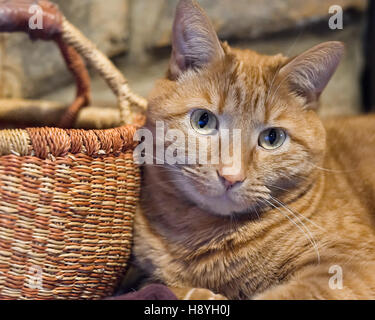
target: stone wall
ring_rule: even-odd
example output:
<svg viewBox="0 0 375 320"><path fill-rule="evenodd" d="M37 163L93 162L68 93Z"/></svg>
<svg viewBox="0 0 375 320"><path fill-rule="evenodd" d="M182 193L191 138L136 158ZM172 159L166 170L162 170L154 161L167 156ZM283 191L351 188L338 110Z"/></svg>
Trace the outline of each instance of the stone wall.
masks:
<svg viewBox="0 0 375 320"><path fill-rule="evenodd" d="M330 114L339 112L332 109L334 104L340 105L342 113L354 113L360 109L359 81L362 65L362 47L361 43L367 0L201 0L199 2L207 12L219 34L220 38L244 47L249 47L270 54L281 52L292 55L304 50L317 43L329 40L342 40L348 44L348 54L335 79L335 83L330 86L322 100L330 107L322 113ZM126 75L134 74L139 76L130 76L131 84L136 87L141 82L144 87L137 91L145 95L155 77L164 74L164 69L154 72L156 66L165 67L169 52L172 21L177 0L55 0L70 21L76 25L109 56L124 56L120 64ZM24 35L2 35L0 40L0 69L1 75L0 96L16 96L33 97L43 95L69 83L71 79L64 66L57 49L51 43L33 43ZM344 30L333 31L328 28L329 10L330 5L339 5L345 10L344 19ZM97 85L99 93L101 85Z"/></svg>
<svg viewBox="0 0 375 320"><path fill-rule="evenodd" d="M353 9L363 12L367 6L367 0L260 0L200 0L199 2L206 11L222 39L254 39L296 28L322 20L328 20L329 8L333 5L340 5L344 10ZM132 29L142 36L138 38L135 44L141 47L130 50L136 50L138 54L144 52L144 49L150 49L156 47L163 47L170 44L171 34L171 29L174 13L178 0L134 0L132 14L133 14Z"/></svg>

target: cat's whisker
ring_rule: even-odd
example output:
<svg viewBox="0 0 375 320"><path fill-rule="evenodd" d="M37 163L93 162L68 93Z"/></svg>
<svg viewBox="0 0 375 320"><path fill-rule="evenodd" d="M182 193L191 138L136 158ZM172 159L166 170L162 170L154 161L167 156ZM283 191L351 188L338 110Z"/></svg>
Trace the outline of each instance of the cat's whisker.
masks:
<svg viewBox="0 0 375 320"><path fill-rule="evenodd" d="M232 230L238 230L238 222L235 215L230 215L230 222ZM233 226L234 224L234 228Z"/></svg>
<svg viewBox="0 0 375 320"><path fill-rule="evenodd" d="M265 198L267 199L270 195L269 193L263 192L257 192L253 190L249 189L251 190L248 190L252 192L251 196L254 197L261 199Z"/></svg>
<svg viewBox="0 0 375 320"><path fill-rule="evenodd" d="M255 209L256 214L258 218L259 220L260 218L260 214L258 212L257 208L260 210L261 209L258 203L259 202L255 202L256 206L254 209Z"/></svg>
<svg viewBox="0 0 375 320"><path fill-rule="evenodd" d="M273 197L270 198L292 215L293 218L294 216L301 225L299 225L292 219L287 215L286 216L305 234L307 238L311 243L316 252L317 256L318 264L320 263L320 255L317 243L314 236L313 235L310 230L296 214L286 206ZM275 205L271 202L265 199L265 201L271 205L276 209L281 212L282 212L279 207Z"/></svg>
<svg viewBox="0 0 375 320"><path fill-rule="evenodd" d="M183 170L193 174L197 174L196 170L193 169L189 167L183 166L182 169Z"/></svg>
<svg viewBox="0 0 375 320"><path fill-rule="evenodd" d="M308 229L310 233L311 233L307 226L304 224L299 216L303 216L300 214L298 214L285 204L276 198L272 196L270 196L272 200L276 202L277 204L281 206L285 209L291 214L296 217L296 218L300 223L304 225L306 229Z"/></svg>
<svg viewBox="0 0 375 320"><path fill-rule="evenodd" d="M288 175L282 172L278 172L278 174L284 177L288 180L294 181L292 180L297 179L298 179L309 182L310 180L309 178L301 175L296 174L292 174Z"/></svg>
<svg viewBox="0 0 375 320"><path fill-rule="evenodd" d="M320 226L310 219L296 211L291 209L290 207L275 197L272 197L274 201L278 202L278 203L294 213L296 215L300 217L302 219L300 220L305 220L309 222L313 225L318 228L322 231L326 232L326 229Z"/></svg>
<svg viewBox="0 0 375 320"><path fill-rule="evenodd" d="M277 198L270 195L274 200L280 203L280 205L282 205L286 207L290 210L293 211L294 214L299 216L302 220L305 220L309 222L316 227L323 231L327 231L324 228L320 226L310 219L295 211L294 211L288 206ZM287 193L292 195L299 196L300 194L294 191L283 188L280 187L275 185L269 184L268 184L265 186L272 188L280 189L281 190L287 192Z"/></svg>
<svg viewBox="0 0 375 320"><path fill-rule="evenodd" d="M303 233L306 238L311 244L316 253L317 257L317 261L319 265L320 262L320 255L319 250L315 241L308 233L308 229L306 229L301 226L292 219L288 214L284 212L278 207L267 200L266 200L273 208L277 210L282 214L292 223Z"/></svg>
<svg viewBox="0 0 375 320"><path fill-rule="evenodd" d="M294 191L283 188L273 185L268 184L268 186L272 188L276 188L284 191L287 192L292 195L299 196L300 194ZM317 224L306 217L302 215L297 212L295 212L295 214L299 214L301 216L302 220L306 220L310 222L317 227L324 231L325 231L325 229ZM272 198L276 199L282 203L280 200L275 197ZM287 206L288 207L284 202L283 205Z"/></svg>
<svg viewBox="0 0 375 320"><path fill-rule="evenodd" d="M290 190L284 188L271 184L267 184L266 186L272 189L273 188L275 188L286 192L291 193L293 194L294 192Z"/></svg>
<svg viewBox="0 0 375 320"><path fill-rule="evenodd" d="M332 169L321 167L318 166L311 162L312 161L306 160L308 162L315 168L326 172L337 173L342 173L358 171L358 168L350 170L344 170Z"/></svg>
<svg viewBox="0 0 375 320"><path fill-rule="evenodd" d="M269 194L270 192L269 188L265 185L251 185L249 189L250 191L261 192L259 193Z"/></svg>

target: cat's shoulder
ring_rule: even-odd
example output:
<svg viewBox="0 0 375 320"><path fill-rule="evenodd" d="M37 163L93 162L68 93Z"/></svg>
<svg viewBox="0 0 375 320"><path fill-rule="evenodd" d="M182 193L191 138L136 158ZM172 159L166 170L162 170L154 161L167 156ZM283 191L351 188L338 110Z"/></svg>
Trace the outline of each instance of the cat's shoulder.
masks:
<svg viewBox="0 0 375 320"><path fill-rule="evenodd" d="M335 148L345 151L346 150L356 151L358 155L369 154L375 154L375 114L367 114L369 115L347 116L331 117L322 121L326 129L328 145Z"/></svg>
<svg viewBox="0 0 375 320"><path fill-rule="evenodd" d="M337 130L341 131L354 130L360 130L358 131L366 130L370 130L375 132L375 113L373 114L360 115L344 116L335 116L324 118L322 120L325 127L327 131L332 130L337 131Z"/></svg>

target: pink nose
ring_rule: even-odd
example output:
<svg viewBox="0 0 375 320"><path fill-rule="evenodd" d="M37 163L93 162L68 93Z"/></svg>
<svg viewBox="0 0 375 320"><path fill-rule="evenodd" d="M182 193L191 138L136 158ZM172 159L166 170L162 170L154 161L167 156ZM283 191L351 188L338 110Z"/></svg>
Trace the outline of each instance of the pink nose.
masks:
<svg viewBox="0 0 375 320"><path fill-rule="evenodd" d="M219 178L226 188L229 189L236 185L241 183L245 180L245 176L244 173L240 172L239 174L233 175L223 175L220 169L217 171Z"/></svg>

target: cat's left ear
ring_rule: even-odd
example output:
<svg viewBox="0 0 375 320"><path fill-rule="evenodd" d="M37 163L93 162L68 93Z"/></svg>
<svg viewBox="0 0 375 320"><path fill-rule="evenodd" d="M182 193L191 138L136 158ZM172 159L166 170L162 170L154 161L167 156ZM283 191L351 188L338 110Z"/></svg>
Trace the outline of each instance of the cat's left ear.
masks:
<svg viewBox="0 0 375 320"><path fill-rule="evenodd" d="M330 41L318 45L310 49L293 59L280 69L278 76L280 81L285 81L289 85L289 89L293 91L300 96L306 98L306 102L309 103L317 101L323 91L336 70L345 52L345 47L343 43L335 41Z"/></svg>
<svg viewBox="0 0 375 320"><path fill-rule="evenodd" d="M170 63L170 78L177 79L181 74L189 69L198 69L216 60L221 58L225 55L215 30L208 17L195 0L180 0L177 7L173 26L172 45L172 55Z"/></svg>

